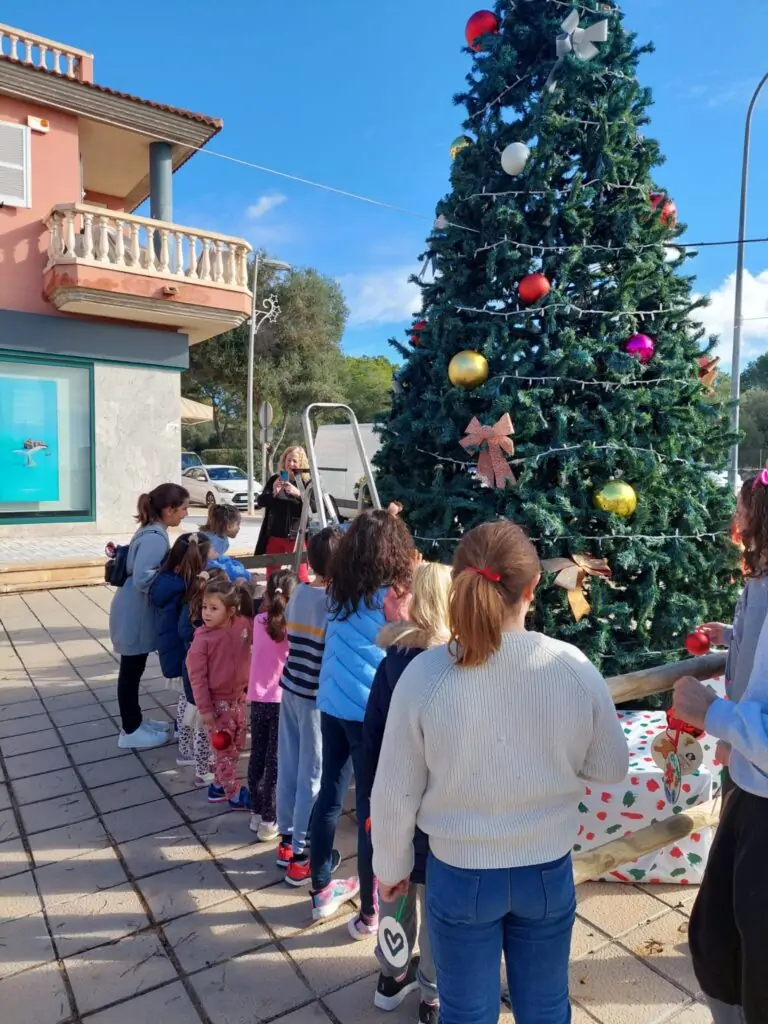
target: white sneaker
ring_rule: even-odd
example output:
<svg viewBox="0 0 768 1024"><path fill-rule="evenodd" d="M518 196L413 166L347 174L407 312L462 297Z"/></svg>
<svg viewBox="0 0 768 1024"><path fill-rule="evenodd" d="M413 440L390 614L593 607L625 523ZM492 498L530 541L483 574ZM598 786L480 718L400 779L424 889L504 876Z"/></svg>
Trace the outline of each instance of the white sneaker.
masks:
<svg viewBox="0 0 768 1024"><path fill-rule="evenodd" d="M177 766L183 767L188 766L196 766L196 760L194 756L186 757L180 756L176 758L176 762Z"/></svg>
<svg viewBox="0 0 768 1024"><path fill-rule="evenodd" d="M249 826L250 831L251 831L257 834L261 825L261 814L251 813L250 817Z"/></svg>
<svg viewBox="0 0 768 1024"><path fill-rule="evenodd" d="M143 724L145 724L154 731L164 733L170 733L172 728L172 723L169 721L163 721L147 719L143 719Z"/></svg>
<svg viewBox="0 0 768 1024"><path fill-rule="evenodd" d="M133 733L127 734L122 730L118 740L119 749L149 749L166 745L170 734L153 729L145 722Z"/></svg>
<svg viewBox="0 0 768 1024"><path fill-rule="evenodd" d="M262 820L257 832L257 837L260 842L270 842L274 840L279 836L279 832L276 823L263 821Z"/></svg>

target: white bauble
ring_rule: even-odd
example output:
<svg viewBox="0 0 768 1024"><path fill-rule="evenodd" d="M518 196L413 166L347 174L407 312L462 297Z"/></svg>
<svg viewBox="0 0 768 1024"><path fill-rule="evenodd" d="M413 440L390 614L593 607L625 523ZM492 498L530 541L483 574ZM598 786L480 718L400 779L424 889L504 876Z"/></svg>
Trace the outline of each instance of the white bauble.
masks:
<svg viewBox="0 0 768 1024"><path fill-rule="evenodd" d="M512 176L519 175L524 170L530 155L530 149L523 143L519 142L515 142L506 147L503 152L501 158L502 169L508 174Z"/></svg>

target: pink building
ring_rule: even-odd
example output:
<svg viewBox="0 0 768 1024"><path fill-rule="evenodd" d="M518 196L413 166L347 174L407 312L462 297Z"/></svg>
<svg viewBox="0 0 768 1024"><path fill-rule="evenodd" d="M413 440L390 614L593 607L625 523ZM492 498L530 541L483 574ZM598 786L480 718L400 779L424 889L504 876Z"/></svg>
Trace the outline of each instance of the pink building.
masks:
<svg viewBox="0 0 768 1024"><path fill-rule="evenodd" d="M0 536L27 530L33 535L55 523L57 533L104 533L127 528L137 493L180 474L180 373L188 364L189 347L243 323L251 310L246 264L252 247L244 240L175 224L172 211L172 174L223 128L220 120L111 90L95 83L92 54L0 24ZM149 198L151 217L139 217L132 212Z"/></svg>

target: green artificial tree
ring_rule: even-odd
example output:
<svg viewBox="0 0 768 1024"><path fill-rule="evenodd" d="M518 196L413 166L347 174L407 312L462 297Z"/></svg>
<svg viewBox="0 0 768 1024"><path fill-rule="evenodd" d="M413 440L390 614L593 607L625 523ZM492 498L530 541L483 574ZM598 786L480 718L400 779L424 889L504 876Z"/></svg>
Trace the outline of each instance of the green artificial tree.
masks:
<svg viewBox="0 0 768 1024"><path fill-rule="evenodd" d="M722 405L709 400L698 361L715 345L691 315L701 306L683 269L693 254L671 244L683 229L653 172L663 161L658 144L643 134L652 95L637 79L638 58L652 47L638 46L615 5L591 1L575 7L560 0L503 0L483 16L492 30L478 37L466 92L455 99L465 109L464 136L454 143L450 193L439 202L421 273L423 308L409 340L392 342L405 361L396 378L390 414L380 422L382 446L376 460L382 493L405 504L406 517L426 558L449 561L462 532L495 518L506 517L527 528L543 560L605 559L611 575L592 562L586 572L545 573L536 603L535 628L576 644L609 676L679 659L687 633L702 621L728 619L734 607L738 554L728 535L734 500L721 480L730 439ZM488 472L488 446L465 449L460 444L473 417L484 427L494 426L507 413L514 426L514 452L495 447L517 479L513 482ZM630 484L638 503L630 516L600 509L595 501L607 484ZM580 31L607 19L607 37L583 60ZM448 376L451 360L466 350L474 378L455 385ZM588 37L606 37L599 26Z"/></svg>

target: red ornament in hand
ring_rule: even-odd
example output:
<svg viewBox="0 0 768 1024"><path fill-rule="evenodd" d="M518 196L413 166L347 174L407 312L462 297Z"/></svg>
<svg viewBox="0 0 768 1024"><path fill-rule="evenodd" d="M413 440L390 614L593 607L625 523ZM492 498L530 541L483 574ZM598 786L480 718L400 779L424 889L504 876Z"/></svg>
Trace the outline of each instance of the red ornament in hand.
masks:
<svg viewBox="0 0 768 1024"><path fill-rule="evenodd" d="M211 746L218 751L226 751L232 744L232 736L227 730L214 730L211 735Z"/></svg>
<svg viewBox="0 0 768 1024"><path fill-rule="evenodd" d="M533 273L525 276L520 282L518 291L521 301L529 305L538 301L548 295L551 289L550 283L544 274L538 273Z"/></svg>
<svg viewBox="0 0 768 1024"><path fill-rule="evenodd" d="M701 630L696 630L687 637L685 641L685 647L689 654L697 657L709 653L711 645L708 635Z"/></svg>
<svg viewBox="0 0 768 1024"><path fill-rule="evenodd" d="M420 320L413 324L410 332L412 344L418 347L421 343L421 333L428 325L425 320Z"/></svg>
<svg viewBox="0 0 768 1024"><path fill-rule="evenodd" d="M468 46L477 53L482 49L481 38L487 34L499 34L500 27L498 19L492 11L486 10L479 10L469 18L466 28L466 38Z"/></svg>

